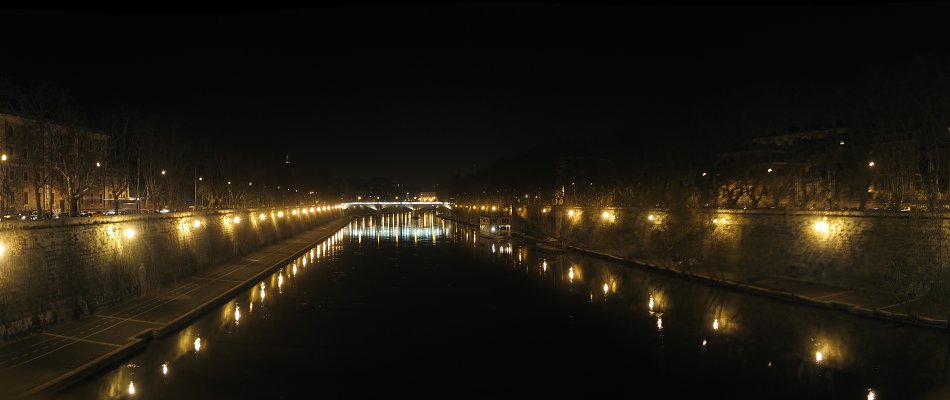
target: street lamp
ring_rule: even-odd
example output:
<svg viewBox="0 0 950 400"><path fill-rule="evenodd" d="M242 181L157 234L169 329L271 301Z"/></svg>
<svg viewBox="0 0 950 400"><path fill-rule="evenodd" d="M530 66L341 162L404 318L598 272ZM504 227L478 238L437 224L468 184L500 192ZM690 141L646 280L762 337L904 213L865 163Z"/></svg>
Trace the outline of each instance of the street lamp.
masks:
<svg viewBox="0 0 950 400"><path fill-rule="evenodd" d="M96 173L99 177L103 200L100 202L100 206L103 211L105 208L104 200L106 193L106 189L105 187L103 174L99 173ZM97 169L101 167L101 162L97 161L96 163L96 167Z"/></svg>
<svg viewBox="0 0 950 400"><path fill-rule="evenodd" d="M194 194L193 203L194 211L198 211L197 202L197 182L203 178L198 177L197 174L196 167L194 170L194 178L195 176L194 183Z"/></svg>
<svg viewBox="0 0 950 400"><path fill-rule="evenodd" d="M7 206L7 190L8 192L7 184L8 180L6 168L6 161L8 160L8 156L4 153L5 154L0 155L0 166L2 166L2 169L0 169L0 172L2 172L3 183L2 187L3 191L2 196L2 202L3 206L2 210L5 214Z"/></svg>

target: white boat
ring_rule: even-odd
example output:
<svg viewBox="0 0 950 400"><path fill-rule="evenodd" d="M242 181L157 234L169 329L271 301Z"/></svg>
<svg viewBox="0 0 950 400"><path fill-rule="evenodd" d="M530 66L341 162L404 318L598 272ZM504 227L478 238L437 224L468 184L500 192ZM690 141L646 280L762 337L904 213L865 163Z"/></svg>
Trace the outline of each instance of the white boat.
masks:
<svg viewBox="0 0 950 400"><path fill-rule="evenodd" d="M479 216L479 235L487 238L498 239L509 239L511 236L511 228L510 217L505 213L490 213L490 214Z"/></svg>

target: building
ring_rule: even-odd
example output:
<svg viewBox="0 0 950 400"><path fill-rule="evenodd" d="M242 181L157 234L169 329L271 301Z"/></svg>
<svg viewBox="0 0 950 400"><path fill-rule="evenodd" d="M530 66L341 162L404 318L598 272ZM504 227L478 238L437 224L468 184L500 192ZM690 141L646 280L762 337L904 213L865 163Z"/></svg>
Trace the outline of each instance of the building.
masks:
<svg viewBox="0 0 950 400"><path fill-rule="evenodd" d="M438 201L438 197L437 192L420 192L418 195L418 201L430 202L434 202Z"/></svg>
<svg viewBox="0 0 950 400"><path fill-rule="evenodd" d="M4 215L33 213L57 215L75 208L79 210L101 210L109 208L106 185L116 180L110 178L120 172L108 167L107 160L109 137L103 132L51 121L0 113L0 167L1 189L0 204Z"/></svg>

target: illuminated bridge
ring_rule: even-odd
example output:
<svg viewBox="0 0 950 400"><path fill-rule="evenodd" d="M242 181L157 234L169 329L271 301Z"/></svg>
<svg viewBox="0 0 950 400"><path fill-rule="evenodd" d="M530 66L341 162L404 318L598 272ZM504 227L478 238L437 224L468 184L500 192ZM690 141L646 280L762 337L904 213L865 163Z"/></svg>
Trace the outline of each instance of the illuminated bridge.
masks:
<svg viewBox="0 0 950 400"><path fill-rule="evenodd" d="M400 207L415 210L423 208L435 208L442 207L450 209L453 207L453 204L448 202L430 201L378 201L374 202L358 202L342 203L344 209L352 207L366 207L375 210L381 210L385 208L391 208Z"/></svg>

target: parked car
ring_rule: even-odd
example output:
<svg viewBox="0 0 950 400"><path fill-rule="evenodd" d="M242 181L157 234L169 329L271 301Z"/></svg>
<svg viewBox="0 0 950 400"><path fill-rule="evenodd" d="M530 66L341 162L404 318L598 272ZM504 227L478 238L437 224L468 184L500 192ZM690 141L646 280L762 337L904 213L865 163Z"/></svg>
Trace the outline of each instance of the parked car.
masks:
<svg viewBox="0 0 950 400"><path fill-rule="evenodd" d="M53 219L54 217L52 213L51 212L47 212L39 213L34 211L29 215L29 219L34 221L39 220L44 220Z"/></svg>

